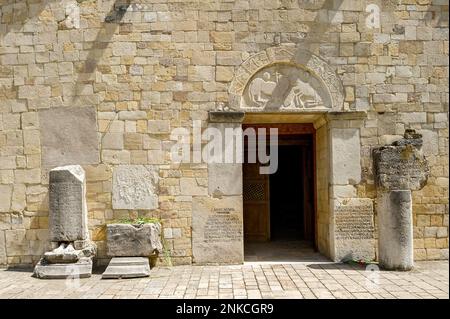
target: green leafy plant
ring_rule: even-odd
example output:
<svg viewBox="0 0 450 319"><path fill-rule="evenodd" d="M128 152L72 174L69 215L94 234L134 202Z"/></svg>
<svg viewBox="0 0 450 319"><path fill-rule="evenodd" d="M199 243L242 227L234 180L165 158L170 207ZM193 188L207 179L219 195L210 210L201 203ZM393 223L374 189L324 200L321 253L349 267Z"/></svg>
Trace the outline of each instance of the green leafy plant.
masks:
<svg viewBox="0 0 450 319"><path fill-rule="evenodd" d="M161 236L162 238L163 252L164 258L168 266L172 266L172 263L170 251L171 250L167 249L167 245L166 240L164 236Z"/></svg>
<svg viewBox="0 0 450 319"><path fill-rule="evenodd" d="M366 259L368 260L359 259L359 260L354 259L350 259L346 261L345 262L345 263L353 265L365 266L370 264L374 264L375 262L376 261Z"/></svg>
<svg viewBox="0 0 450 319"><path fill-rule="evenodd" d="M140 217L133 219L129 218L125 218L113 221L112 223L131 224L136 225L140 225L154 223L161 223L161 220L157 218Z"/></svg>

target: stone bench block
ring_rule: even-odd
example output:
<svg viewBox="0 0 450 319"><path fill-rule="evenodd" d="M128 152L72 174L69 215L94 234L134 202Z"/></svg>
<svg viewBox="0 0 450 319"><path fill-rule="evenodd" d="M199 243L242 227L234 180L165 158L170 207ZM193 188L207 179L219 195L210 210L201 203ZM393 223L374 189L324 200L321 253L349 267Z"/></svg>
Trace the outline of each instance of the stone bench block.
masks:
<svg viewBox="0 0 450 319"><path fill-rule="evenodd" d="M113 257L147 257L162 252L161 233L161 225L158 223L152 223L148 224L139 225L123 224L111 224L107 225L107 255Z"/></svg>

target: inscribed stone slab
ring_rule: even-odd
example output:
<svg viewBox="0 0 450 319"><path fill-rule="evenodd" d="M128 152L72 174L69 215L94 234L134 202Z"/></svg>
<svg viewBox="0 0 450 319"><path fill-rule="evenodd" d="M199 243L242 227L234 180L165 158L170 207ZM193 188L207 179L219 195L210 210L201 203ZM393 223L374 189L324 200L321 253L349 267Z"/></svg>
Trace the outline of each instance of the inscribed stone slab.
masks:
<svg viewBox="0 0 450 319"><path fill-rule="evenodd" d="M220 263L227 264L237 264L243 262L243 225L242 202L242 197L238 196L230 196L219 199L207 197L195 197L193 200L193 208L192 219L193 253L194 263L199 264L216 264Z"/></svg>
<svg viewBox="0 0 450 319"><path fill-rule="evenodd" d="M85 195L86 191L85 182L85 173L81 166L77 165L70 165L52 169L49 174L49 222L50 240L55 242L84 240L88 239L87 210Z"/></svg>
<svg viewBox="0 0 450 319"><path fill-rule="evenodd" d="M380 147L373 150L373 158L375 178L377 189L382 190L419 190L423 188L427 182L429 174L429 170L428 163L421 150L422 141L421 136L416 138L407 138L397 141L390 145Z"/></svg>
<svg viewBox="0 0 450 319"><path fill-rule="evenodd" d="M366 198L347 198L334 201L334 215L335 223L334 227L335 253L335 259L340 261L343 260L374 260L375 256L374 223L373 200Z"/></svg>

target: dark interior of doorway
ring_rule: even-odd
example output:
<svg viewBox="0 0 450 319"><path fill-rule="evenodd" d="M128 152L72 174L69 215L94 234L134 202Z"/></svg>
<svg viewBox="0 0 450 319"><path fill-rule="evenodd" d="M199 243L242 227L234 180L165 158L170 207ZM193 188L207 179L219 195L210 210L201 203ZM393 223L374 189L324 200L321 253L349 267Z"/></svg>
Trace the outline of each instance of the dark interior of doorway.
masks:
<svg viewBox="0 0 450 319"><path fill-rule="evenodd" d="M279 240L289 241L296 240L300 240L313 241L314 228L313 219L313 205L314 201L313 192L313 169L312 144L311 135L285 136L280 141L278 156L278 170L269 176L270 202L270 240L274 241Z"/></svg>
<svg viewBox="0 0 450 319"><path fill-rule="evenodd" d="M255 178L251 164L244 163L244 237L245 261L305 260L310 256L315 256L315 217L314 172L315 168L314 161L314 137L313 130L297 134L290 127L284 135L282 129L279 133L278 144L278 170L266 178L267 187L260 187L268 192L266 197L268 216L267 235L263 236L264 227L261 227L261 221L264 221L264 200L257 203L247 199L251 198L247 192L251 192L255 181L264 183L264 179Z"/></svg>
<svg viewBox="0 0 450 319"><path fill-rule="evenodd" d="M283 145L279 147L279 166L277 171L269 177L270 193L270 226L271 240L299 240L304 239L304 212L302 208L303 199L302 188L303 185L296 184L301 180L302 176L301 157L301 148L296 145Z"/></svg>

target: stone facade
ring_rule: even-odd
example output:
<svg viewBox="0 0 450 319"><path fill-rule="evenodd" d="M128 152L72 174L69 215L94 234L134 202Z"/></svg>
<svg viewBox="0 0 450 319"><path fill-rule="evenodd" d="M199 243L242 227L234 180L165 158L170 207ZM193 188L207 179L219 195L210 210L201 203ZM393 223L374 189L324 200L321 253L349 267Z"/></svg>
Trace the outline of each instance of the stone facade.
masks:
<svg viewBox="0 0 450 319"><path fill-rule="evenodd" d="M321 252L335 260L347 254L348 240L342 240L335 227L338 202L363 202L365 207L375 207L376 192L371 150L401 138L406 129L414 129L423 135L423 152L430 166L428 183L422 190L413 191L414 259L419 260L448 259L448 79L448 2L441 0L372 1L276 0L231 0L179 1L157 0L124 1L102 0L25 1L2 0L0 6L0 265L34 265L45 252L49 241L48 170L58 165L79 164L85 169L89 231L98 248L98 262L107 263L106 224L121 218L156 217L162 220L165 249L169 252L172 264L191 264L196 259L193 253L195 238L192 228L196 220L202 225L218 194L235 205L238 216L242 211L241 189L208 182L224 175L220 167L199 163L174 163L171 158L171 131L178 127L192 128L192 120L201 120L204 127L208 126L208 111L216 110L220 105L249 112L264 112L264 96L279 96L274 87L278 82L270 76L277 70L284 76L294 73L281 111L286 113L321 112L313 121L317 129L317 167L325 169L329 158L336 167L331 176L317 171L318 246ZM115 176L131 164L133 175L140 170L152 176L137 205L123 197L114 202ZM364 245L363 257L376 255L376 238L363 237ZM371 13L365 10L373 3L380 9L380 26L372 26ZM215 246L200 244L199 261ZM338 153L343 149L356 155L348 161L348 154ZM339 116L333 112L342 112L359 116ZM195 206L201 206L201 215L196 215ZM238 241L233 243L240 251L243 245ZM307 90L308 94L298 95L299 90ZM232 261L241 261L239 253Z"/></svg>

